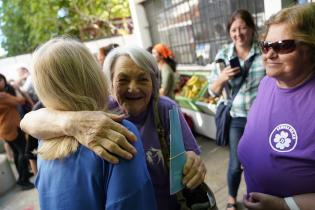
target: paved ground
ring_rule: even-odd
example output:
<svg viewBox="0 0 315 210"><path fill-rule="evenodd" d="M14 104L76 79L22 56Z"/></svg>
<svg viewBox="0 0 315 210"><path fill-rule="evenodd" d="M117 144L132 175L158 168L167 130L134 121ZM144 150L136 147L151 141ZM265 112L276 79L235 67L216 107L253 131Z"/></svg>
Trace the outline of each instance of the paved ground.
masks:
<svg viewBox="0 0 315 210"><path fill-rule="evenodd" d="M204 137L198 136L198 140L202 150L202 158L205 160L208 171L208 174L206 178L206 181L212 189L214 191L218 205L219 210L225 210L227 193L226 177L226 173L228 161L228 148L224 148L216 146L213 141ZM16 186L0 198L0 210L39 210L38 203L37 194L36 190L22 191ZM242 181L239 192L238 201L242 201L241 200L245 191L244 181ZM242 210L241 204L239 204L239 210ZM34 178L31 180L34 181Z"/></svg>

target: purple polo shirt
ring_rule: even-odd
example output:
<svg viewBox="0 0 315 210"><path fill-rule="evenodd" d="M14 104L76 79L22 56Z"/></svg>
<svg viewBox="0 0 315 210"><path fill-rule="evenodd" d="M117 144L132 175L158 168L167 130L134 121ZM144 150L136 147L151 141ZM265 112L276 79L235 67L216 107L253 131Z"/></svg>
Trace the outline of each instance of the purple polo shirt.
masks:
<svg viewBox="0 0 315 210"><path fill-rule="evenodd" d="M176 196L170 196L170 191L169 174L167 170L164 165L158 134L155 127L154 120L154 116L152 103L150 103L149 108L138 116L136 117L132 117L126 118L130 121L136 125L140 132L145 153L147 162L147 165L155 191L158 208L160 210L180 210L176 200ZM162 125L165 130L167 138L167 142L169 142L169 131L170 127L169 120L169 111L172 107L174 105L178 106L174 101L166 97L161 96L163 97L159 97L158 107ZM196 154L200 154L200 150L194 137L179 108L179 114L184 141L186 151L195 151ZM110 106L111 109L115 108L119 105L113 101L111 101Z"/></svg>
<svg viewBox="0 0 315 210"><path fill-rule="evenodd" d="M306 193L315 193L315 107L314 103L315 97L315 77L296 88L284 89L277 87L275 79L266 76L261 82L256 99L251 109L247 119L247 124L238 148L239 159L244 167L244 174L248 192L260 192L277 196L283 197Z"/></svg>

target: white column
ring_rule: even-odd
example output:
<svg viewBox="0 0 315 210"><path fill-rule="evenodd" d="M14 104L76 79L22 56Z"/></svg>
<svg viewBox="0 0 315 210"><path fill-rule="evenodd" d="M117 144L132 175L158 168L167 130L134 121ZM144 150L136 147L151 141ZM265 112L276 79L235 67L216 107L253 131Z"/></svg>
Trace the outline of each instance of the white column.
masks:
<svg viewBox="0 0 315 210"><path fill-rule="evenodd" d="M152 45L151 37L150 36L149 25L144 8L142 4L136 2L142 2L143 0L142 1L136 0L129 0L129 2L131 13L134 29L134 33L136 37L137 43L130 43L132 44L136 44L140 46L141 47L146 48Z"/></svg>
<svg viewBox="0 0 315 210"><path fill-rule="evenodd" d="M265 15L265 19L268 20L270 16L276 13L282 9L282 5L281 0L264 0Z"/></svg>

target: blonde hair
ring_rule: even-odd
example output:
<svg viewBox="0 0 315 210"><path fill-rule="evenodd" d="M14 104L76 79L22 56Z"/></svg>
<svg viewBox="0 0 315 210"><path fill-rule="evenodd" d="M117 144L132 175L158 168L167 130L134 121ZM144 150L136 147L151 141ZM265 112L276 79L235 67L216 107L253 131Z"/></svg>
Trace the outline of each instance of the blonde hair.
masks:
<svg viewBox="0 0 315 210"><path fill-rule="evenodd" d="M52 39L44 44L33 53L32 62L32 77L35 89L39 98L45 106L45 107L64 111L78 111L87 110L91 111L102 110L107 110L108 98L108 88L106 80L97 61L89 51L82 43L67 37L61 37ZM58 159L63 158L76 151L79 145L78 141L72 137L65 136L49 140L43 142L38 152L43 159Z"/></svg>
<svg viewBox="0 0 315 210"><path fill-rule="evenodd" d="M297 5L287 8L283 9L276 14L271 17L265 24L266 29L264 33L262 34L262 38L265 39L267 35L269 29L271 25L278 24L282 24L284 23L288 25L293 36L297 40L306 43L311 49L315 50L315 17L314 19L315 11L315 3L310 3L302 5Z"/></svg>

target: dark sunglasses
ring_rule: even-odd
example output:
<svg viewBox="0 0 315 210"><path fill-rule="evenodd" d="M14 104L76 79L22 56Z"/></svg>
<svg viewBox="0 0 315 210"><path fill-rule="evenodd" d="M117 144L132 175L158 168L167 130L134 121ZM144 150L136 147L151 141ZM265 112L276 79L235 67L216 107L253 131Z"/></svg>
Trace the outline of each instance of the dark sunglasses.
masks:
<svg viewBox="0 0 315 210"><path fill-rule="evenodd" d="M272 50L278 54L285 54L293 52L296 48L298 42L295 40L281 40L279 41L273 42L263 41L259 42L260 50L261 48L262 53L267 54L270 49L270 48L274 49Z"/></svg>

